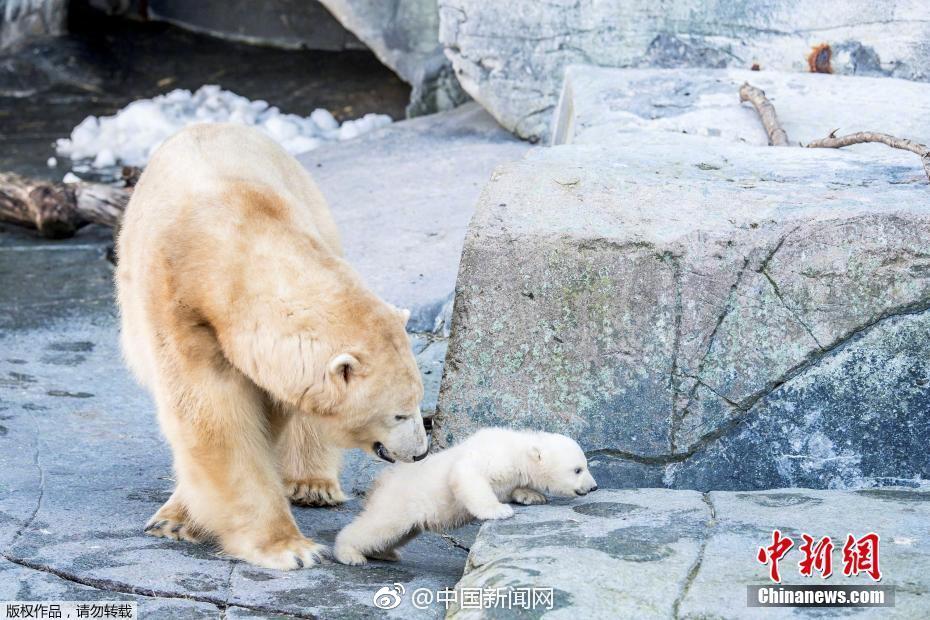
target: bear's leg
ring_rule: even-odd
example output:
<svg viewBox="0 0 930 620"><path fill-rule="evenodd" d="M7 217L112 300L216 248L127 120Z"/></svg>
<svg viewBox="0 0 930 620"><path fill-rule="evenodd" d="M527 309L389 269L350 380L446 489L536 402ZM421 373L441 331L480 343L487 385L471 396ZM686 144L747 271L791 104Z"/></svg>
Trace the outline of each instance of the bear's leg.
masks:
<svg viewBox="0 0 930 620"><path fill-rule="evenodd" d="M192 523L185 507L175 492L147 523L144 529L145 533L152 536L169 538L174 540L198 543L204 541L204 532Z"/></svg>
<svg viewBox="0 0 930 620"><path fill-rule="evenodd" d="M481 520L506 519L514 515L513 508L506 504L501 503L493 489L483 475L481 469L466 461L455 464L450 475L451 490L455 498L474 517Z"/></svg>
<svg viewBox="0 0 930 620"><path fill-rule="evenodd" d="M307 506L333 506L343 503L347 499L340 486L339 478L342 450L334 446L321 435L312 418L293 410L289 415L289 419L283 428L277 446L280 467L286 495L295 504Z"/></svg>
<svg viewBox="0 0 930 620"><path fill-rule="evenodd" d="M545 495L531 488L516 488L511 495L511 500L515 503L523 505L535 505L548 503Z"/></svg>
<svg viewBox="0 0 930 620"><path fill-rule="evenodd" d="M361 565L367 562L366 557L395 561L400 558L394 549L406 543L420 533L420 529L399 516L379 514L380 511L366 510L338 534L334 546L334 557L341 563L351 565Z"/></svg>
<svg viewBox="0 0 930 620"><path fill-rule="evenodd" d="M157 394L160 421L172 447L178 483L176 497L184 507L191 520L217 540L225 553L262 567L286 570L319 564L327 548L306 538L301 534L291 513L277 469L267 397L249 381L234 371L219 372L190 366L185 372L159 384L172 387Z"/></svg>

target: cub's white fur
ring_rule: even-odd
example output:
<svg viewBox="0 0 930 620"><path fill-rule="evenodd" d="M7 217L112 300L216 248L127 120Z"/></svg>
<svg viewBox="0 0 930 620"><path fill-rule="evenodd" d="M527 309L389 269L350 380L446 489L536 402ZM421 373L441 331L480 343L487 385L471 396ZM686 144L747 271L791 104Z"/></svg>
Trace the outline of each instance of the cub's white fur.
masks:
<svg viewBox="0 0 930 620"><path fill-rule="evenodd" d="M574 440L558 434L489 428L476 433L460 444L431 456L422 462L398 464L385 471L372 486L364 511L337 536L334 553L339 562L353 565L366 563L366 557L389 560L399 559L396 549L424 530L441 531L460 526L474 519L505 519L514 515L513 509L504 502L528 505L546 503L545 493L565 497L581 496L598 488L588 469L584 453Z"/></svg>

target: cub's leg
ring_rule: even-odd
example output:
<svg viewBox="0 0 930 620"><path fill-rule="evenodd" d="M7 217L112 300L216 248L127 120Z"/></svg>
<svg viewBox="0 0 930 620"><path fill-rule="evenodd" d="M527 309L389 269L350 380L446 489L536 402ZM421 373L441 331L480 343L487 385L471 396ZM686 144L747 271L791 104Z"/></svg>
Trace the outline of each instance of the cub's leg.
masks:
<svg viewBox="0 0 930 620"><path fill-rule="evenodd" d="M282 429L277 448L280 468L286 495L295 504L309 506L333 506L343 503L347 499L340 486L339 475L341 464L342 450L334 446L321 435L312 418L296 411L289 411L285 413L288 418Z"/></svg>
<svg viewBox="0 0 930 620"><path fill-rule="evenodd" d="M215 538L226 553L262 567L286 570L319 564L326 548L301 535L291 513L277 469L267 401L265 395L233 368L189 368L161 384L171 389L159 389L157 396L160 420L172 447L178 481L177 496L192 521Z"/></svg>
<svg viewBox="0 0 930 620"><path fill-rule="evenodd" d="M420 528L401 516L385 514L372 510L365 510L362 514L342 530L337 536L334 547L334 557L341 563L351 565L365 564L368 557L390 561L398 561L399 555L394 549L405 544L420 533Z"/></svg>
<svg viewBox="0 0 930 620"><path fill-rule="evenodd" d="M546 496L533 489L527 488L516 488L511 495L511 501L518 504L525 505L535 505L548 503L547 502Z"/></svg>
<svg viewBox="0 0 930 620"><path fill-rule="evenodd" d="M454 496L465 508L471 514L476 518L484 520L499 519L507 519L514 515L513 508L500 502L493 489L484 477L479 468L467 461L461 461L454 466L450 474L451 489Z"/></svg>
<svg viewBox="0 0 930 620"><path fill-rule="evenodd" d="M166 503L152 517L145 526L144 531L148 535L195 543L200 543L205 539L204 532L191 521L186 508L179 499L179 495L176 490Z"/></svg>

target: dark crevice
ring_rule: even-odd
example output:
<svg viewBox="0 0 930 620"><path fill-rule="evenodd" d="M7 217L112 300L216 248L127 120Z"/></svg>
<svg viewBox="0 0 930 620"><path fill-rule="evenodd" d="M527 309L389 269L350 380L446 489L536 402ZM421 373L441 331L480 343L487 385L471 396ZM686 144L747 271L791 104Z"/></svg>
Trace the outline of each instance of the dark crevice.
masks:
<svg viewBox="0 0 930 620"><path fill-rule="evenodd" d="M706 550L712 536L712 531L716 524L716 512L709 492L705 492L701 494L703 502L707 505L709 514L708 524L708 531L701 544L695 561L690 568L680 591L673 604L672 617L677 620L680 616L680 608L699 572L703 562Z"/></svg>
<svg viewBox="0 0 930 620"><path fill-rule="evenodd" d="M682 272L680 257L670 254L666 258L672 262L675 296L674 335L672 357L669 379L669 388L671 392L671 414L669 428L669 451L674 454L677 450L676 440L683 418L683 414L678 408L678 400L681 378L679 374L678 363L680 352L682 317L683 312L682 297Z"/></svg>
<svg viewBox="0 0 930 620"><path fill-rule="evenodd" d="M451 544L454 548L462 550L466 552L466 553L470 553L470 547L467 546L461 543L452 536L453 535L441 533L440 536L445 540Z"/></svg>

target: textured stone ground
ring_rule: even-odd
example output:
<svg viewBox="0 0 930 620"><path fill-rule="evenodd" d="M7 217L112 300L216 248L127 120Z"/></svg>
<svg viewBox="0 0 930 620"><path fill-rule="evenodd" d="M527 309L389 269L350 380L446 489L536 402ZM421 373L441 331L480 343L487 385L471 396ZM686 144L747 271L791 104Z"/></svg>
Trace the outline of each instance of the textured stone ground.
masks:
<svg viewBox="0 0 930 620"><path fill-rule="evenodd" d="M853 492L788 489L749 493L643 490L599 491L583 499L518 509L514 520L486 523L471 549L466 573L457 588L554 588L553 610L545 618L831 618L853 615L858 618L922 618L930 614L930 539L926 525L930 519L930 490L876 489ZM848 532L858 537L873 531L880 535L881 586L895 586L894 608L851 609L747 609L747 586L769 584L768 567L756 561L757 548L771 544L773 528L798 541L779 564L783 584L858 585L874 583L868 575L843 576L841 550ZM827 580L800 576L798 568L802 532L816 538L829 535L834 540L834 574ZM509 617L456 606L451 611L449 618Z"/></svg>

